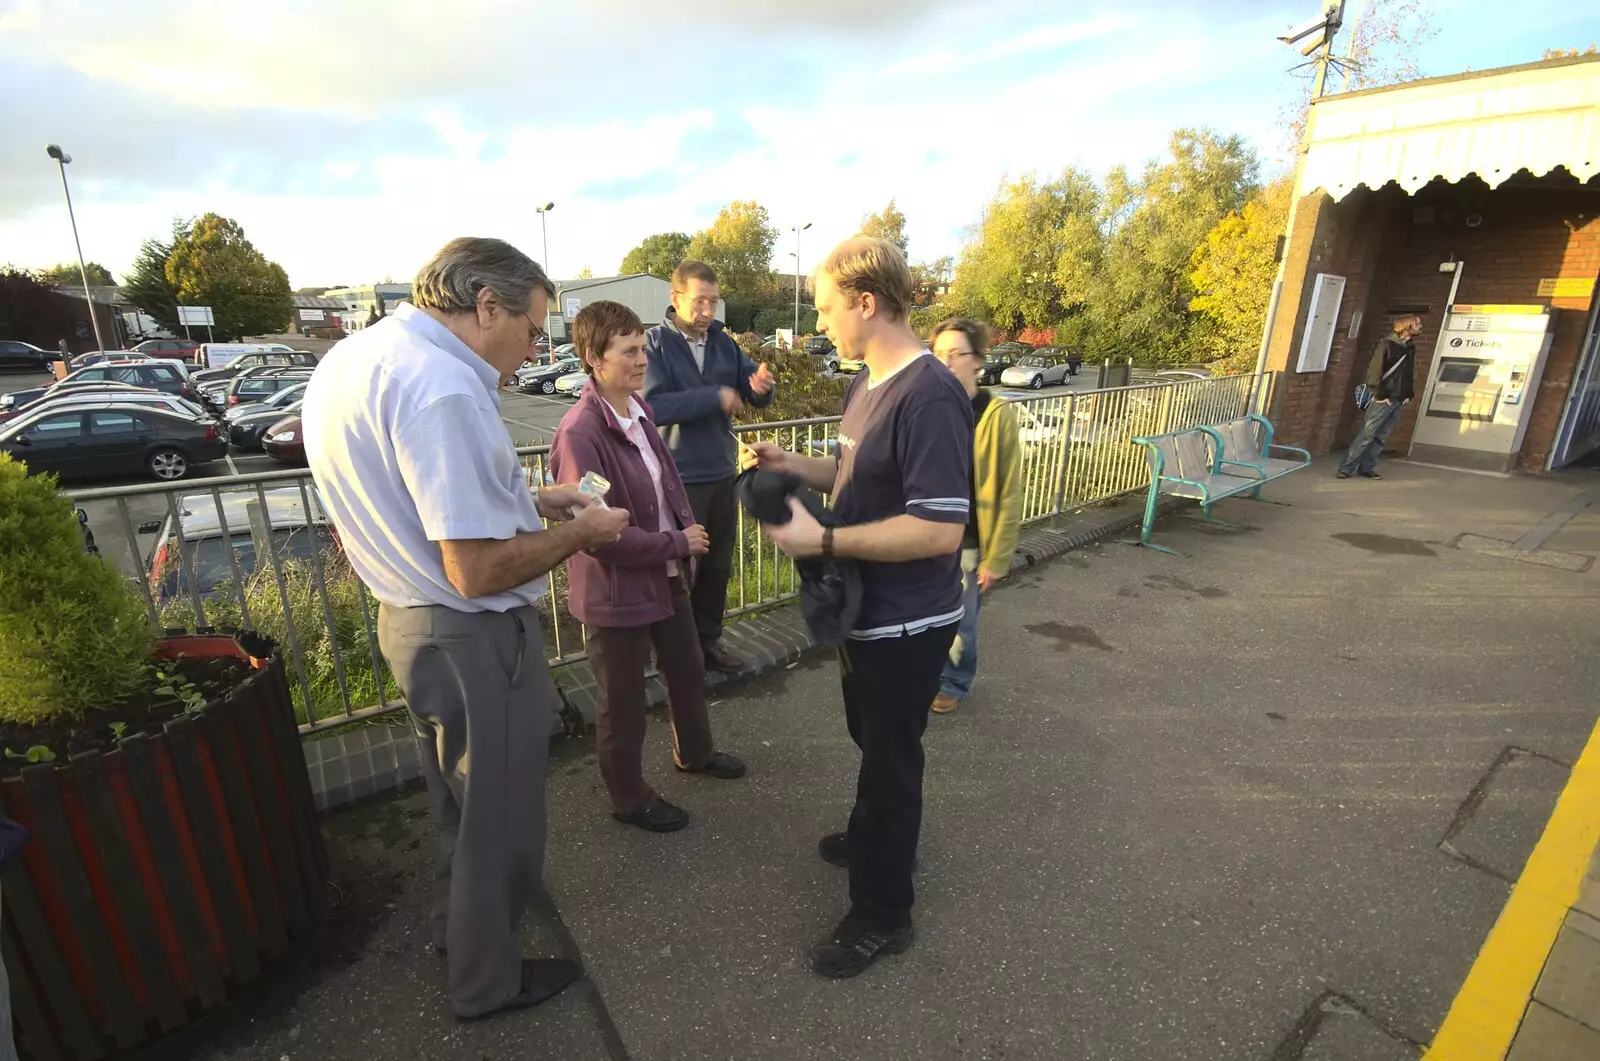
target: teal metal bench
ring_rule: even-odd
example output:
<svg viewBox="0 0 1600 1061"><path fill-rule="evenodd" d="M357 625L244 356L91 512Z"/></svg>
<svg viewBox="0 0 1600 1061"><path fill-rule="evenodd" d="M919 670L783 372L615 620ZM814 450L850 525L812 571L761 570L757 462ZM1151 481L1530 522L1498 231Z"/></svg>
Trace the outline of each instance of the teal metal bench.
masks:
<svg viewBox="0 0 1600 1061"><path fill-rule="evenodd" d="M1309 466L1312 455L1305 449L1274 444L1274 427L1266 417L1250 415L1224 424L1199 428L1211 438L1215 453L1220 456L1219 467L1231 474L1257 477L1260 481L1250 497L1260 500L1260 486ZM1292 454L1289 458L1273 457L1274 452Z"/></svg>
<svg viewBox="0 0 1600 1061"><path fill-rule="evenodd" d="M1272 444L1273 427L1264 417L1252 416L1221 425L1189 429L1160 435L1135 437L1132 442L1145 446L1152 476L1139 538L1124 543L1155 549L1172 555L1185 555L1150 540L1160 500L1163 495L1192 499L1200 503L1203 520L1225 526L1236 526L1212 516L1212 505L1226 498L1245 495L1258 499L1262 485L1308 465L1311 456L1304 450ZM1291 452L1305 458L1292 460L1269 456L1274 451Z"/></svg>

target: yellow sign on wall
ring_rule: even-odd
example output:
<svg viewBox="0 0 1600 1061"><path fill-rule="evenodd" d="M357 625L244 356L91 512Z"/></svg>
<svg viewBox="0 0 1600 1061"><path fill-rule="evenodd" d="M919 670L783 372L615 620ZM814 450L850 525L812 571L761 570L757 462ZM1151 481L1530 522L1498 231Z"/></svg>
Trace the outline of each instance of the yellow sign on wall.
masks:
<svg viewBox="0 0 1600 1061"><path fill-rule="evenodd" d="M1537 292L1539 297L1558 298L1588 298L1592 293L1596 278L1570 277L1561 278L1544 278L1539 281Z"/></svg>

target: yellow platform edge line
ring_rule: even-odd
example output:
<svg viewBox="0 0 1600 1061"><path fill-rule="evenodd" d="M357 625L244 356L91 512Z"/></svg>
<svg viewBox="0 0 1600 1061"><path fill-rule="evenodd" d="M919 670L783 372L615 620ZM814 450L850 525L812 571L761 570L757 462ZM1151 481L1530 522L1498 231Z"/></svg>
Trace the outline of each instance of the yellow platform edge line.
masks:
<svg viewBox="0 0 1600 1061"><path fill-rule="evenodd" d="M1502 1061L1509 1049L1558 932L1579 891L1600 837L1600 727L1598 723L1572 770L1540 838L1424 1057L1424 1061Z"/></svg>

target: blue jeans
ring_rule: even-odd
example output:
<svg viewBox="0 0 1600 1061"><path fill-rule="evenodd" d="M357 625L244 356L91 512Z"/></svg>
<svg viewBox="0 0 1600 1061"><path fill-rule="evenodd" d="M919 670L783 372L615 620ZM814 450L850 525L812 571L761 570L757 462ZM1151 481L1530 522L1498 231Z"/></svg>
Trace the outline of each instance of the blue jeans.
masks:
<svg viewBox="0 0 1600 1061"><path fill-rule="evenodd" d="M1338 470L1345 475L1356 473L1365 475L1375 470L1376 463L1385 443L1404 407L1402 402L1394 400L1385 403L1374 399L1365 410L1363 423Z"/></svg>
<svg viewBox="0 0 1600 1061"><path fill-rule="evenodd" d="M964 612L941 677L940 692L961 701L969 693L977 671L979 618L982 595L979 591L976 570L968 571L963 570L963 602Z"/></svg>

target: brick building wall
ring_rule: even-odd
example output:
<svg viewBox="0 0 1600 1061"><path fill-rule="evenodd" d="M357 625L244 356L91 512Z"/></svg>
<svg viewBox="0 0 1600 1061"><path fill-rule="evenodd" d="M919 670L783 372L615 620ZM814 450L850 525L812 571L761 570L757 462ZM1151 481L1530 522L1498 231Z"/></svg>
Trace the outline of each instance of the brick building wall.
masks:
<svg viewBox="0 0 1600 1061"><path fill-rule="evenodd" d="M1346 445L1355 432L1357 414L1349 395L1366 369L1371 349L1401 313L1421 312L1424 329L1417 341L1416 387L1420 398L1430 370L1452 278L1438 269L1442 261L1461 260L1462 278L1455 300L1459 304L1548 304L1561 310L1519 462L1523 470L1542 470L1559 425L1585 333L1590 298L1541 298L1538 283L1550 277L1596 277L1600 272L1600 185L1581 185L1569 176L1511 181L1495 190L1473 178L1451 186L1436 181L1410 196L1393 186L1374 192L1360 188L1337 204L1320 191L1301 200L1290 245L1306 240L1287 265L1304 265L1304 279L1295 292L1300 311L1288 319L1288 306L1280 306L1268 368L1287 369L1277 411L1284 440L1318 453ZM1327 372L1301 374L1293 372L1314 278L1320 271L1348 277ZM1411 403L1391 435L1389 450L1406 451L1420 403ZM1359 332L1351 334L1351 321L1360 312Z"/></svg>

